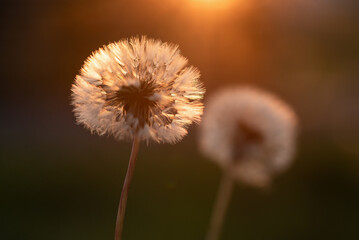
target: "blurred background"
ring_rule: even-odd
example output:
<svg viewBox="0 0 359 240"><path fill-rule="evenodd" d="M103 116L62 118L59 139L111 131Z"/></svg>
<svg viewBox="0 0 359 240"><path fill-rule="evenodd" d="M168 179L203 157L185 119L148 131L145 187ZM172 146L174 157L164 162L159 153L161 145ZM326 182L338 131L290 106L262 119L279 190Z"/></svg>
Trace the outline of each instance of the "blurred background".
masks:
<svg viewBox="0 0 359 240"><path fill-rule="evenodd" d="M237 184L223 230L222 239L262 240L293 239L359 239L359 1L355 0L30 0L3 0L1 4L0 39L1 98L0 187L0 239L9 240L65 240L101 240L113 238L118 202L130 152L130 143L119 142L110 137L98 137L76 124L70 104L70 90L72 82L88 55L102 45L128 37L145 35L178 44L184 56L188 57L191 64L199 68L209 96L219 88L237 84L252 85L274 92L294 107L300 121L300 134L298 140L298 153L291 169L276 178L272 187L265 192ZM197 126L193 126L181 143L174 145L142 144L129 196L124 233L124 239L152 239L193 240L204 239L220 177L220 169L197 151Z"/></svg>

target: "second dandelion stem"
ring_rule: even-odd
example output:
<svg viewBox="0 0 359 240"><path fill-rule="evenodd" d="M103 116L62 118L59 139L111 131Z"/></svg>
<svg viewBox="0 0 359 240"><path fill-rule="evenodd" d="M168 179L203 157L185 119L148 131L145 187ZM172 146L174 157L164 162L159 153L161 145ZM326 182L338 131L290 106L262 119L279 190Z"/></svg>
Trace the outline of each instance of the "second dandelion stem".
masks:
<svg viewBox="0 0 359 240"><path fill-rule="evenodd" d="M122 239L122 235L124 220L126 207L127 199L129 188L131 182L134 169L139 149L140 141L139 137L135 136L133 142L131 154L125 179L124 182L121 194L116 223L115 234L115 240L120 240Z"/></svg>
<svg viewBox="0 0 359 240"><path fill-rule="evenodd" d="M218 240L220 235L224 220L226 213L231 197L233 189L233 184L234 186L233 180L229 173L226 171L224 171L223 174L217 195L216 201L213 210L209 229L207 233L206 240Z"/></svg>

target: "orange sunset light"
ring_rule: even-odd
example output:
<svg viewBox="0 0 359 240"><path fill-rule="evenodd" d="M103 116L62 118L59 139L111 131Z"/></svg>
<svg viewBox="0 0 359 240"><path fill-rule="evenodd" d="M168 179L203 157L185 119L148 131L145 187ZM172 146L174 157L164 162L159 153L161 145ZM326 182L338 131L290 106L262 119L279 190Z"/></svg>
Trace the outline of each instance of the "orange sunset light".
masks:
<svg viewBox="0 0 359 240"><path fill-rule="evenodd" d="M231 6L235 1L236 0L189 0L192 2L196 5L202 7L220 8L226 8Z"/></svg>

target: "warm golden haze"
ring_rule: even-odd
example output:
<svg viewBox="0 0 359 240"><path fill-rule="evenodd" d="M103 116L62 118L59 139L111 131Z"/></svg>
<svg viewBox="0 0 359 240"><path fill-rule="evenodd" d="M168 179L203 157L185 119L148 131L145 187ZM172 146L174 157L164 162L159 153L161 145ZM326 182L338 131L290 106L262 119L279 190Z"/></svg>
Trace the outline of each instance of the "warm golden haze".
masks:
<svg viewBox="0 0 359 240"><path fill-rule="evenodd" d="M195 4L202 7L222 8L231 6L236 0L188 0L191 1ZM244 1L242 0L237 0L240 1Z"/></svg>

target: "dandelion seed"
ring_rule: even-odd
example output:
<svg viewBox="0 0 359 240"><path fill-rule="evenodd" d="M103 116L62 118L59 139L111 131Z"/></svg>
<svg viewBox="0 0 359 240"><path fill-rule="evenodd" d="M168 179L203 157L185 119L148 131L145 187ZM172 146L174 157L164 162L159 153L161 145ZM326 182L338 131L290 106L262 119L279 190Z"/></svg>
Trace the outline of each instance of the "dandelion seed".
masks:
<svg viewBox="0 0 359 240"><path fill-rule="evenodd" d="M286 169L291 163L295 145L296 125L296 118L294 113L288 105L278 99L274 95L250 88L237 88L224 90L213 96L208 102L203 120L201 126L201 131L200 146L202 151L214 161L224 168L229 168L234 178L249 184L257 186L264 186L269 183L273 175Z"/></svg>
<svg viewBox="0 0 359 240"><path fill-rule="evenodd" d="M78 123L83 125L93 133L112 135L119 140L133 140L132 150L128 168L121 196L115 234L115 239L121 239L124 215L127 198L127 194L139 148L140 140L160 142L175 143L181 140L187 133L187 127L194 122L199 123L203 110L203 105L201 101L205 90L199 80L200 75L198 70L191 66L187 66L188 60L181 55L177 46L159 41L143 37L112 43L94 52L85 62L72 87L72 104L74 108L74 113Z"/></svg>
<svg viewBox="0 0 359 240"><path fill-rule="evenodd" d="M258 187L263 187L270 184L272 177L278 173L283 171L290 165L294 153L296 130L296 118L294 113L288 105L281 101L273 95L262 91L248 88L235 88L223 90L219 92L210 98L207 104L201 127L200 146L202 152L215 162L219 164L223 170L223 176L211 224L210 230L207 236L207 240L214 240L218 238L226 209L229 201L234 179L247 184Z"/></svg>
<svg viewBox="0 0 359 240"><path fill-rule="evenodd" d="M130 140L137 136L142 140L153 140L157 142L175 143L182 139L187 133L186 127L193 122L199 122L203 109L202 99L204 92L202 85L199 81L200 74L196 68L186 66L188 61L180 53L177 46L143 37L142 39L134 38L129 41L125 40L110 44L94 52L86 61L79 75L76 76L75 83L72 87L72 103L74 107L74 112L78 123L82 124L93 132L102 135L107 134L115 136L118 140Z"/></svg>

